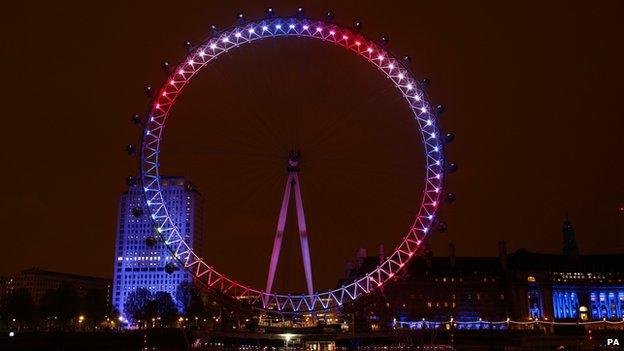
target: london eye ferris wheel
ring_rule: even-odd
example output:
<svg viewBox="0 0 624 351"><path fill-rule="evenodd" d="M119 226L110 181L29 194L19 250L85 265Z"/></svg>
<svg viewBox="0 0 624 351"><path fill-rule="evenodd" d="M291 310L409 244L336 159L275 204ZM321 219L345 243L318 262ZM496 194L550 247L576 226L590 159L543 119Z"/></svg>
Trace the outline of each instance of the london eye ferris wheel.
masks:
<svg viewBox="0 0 624 351"><path fill-rule="evenodd" d="M189 271L204 288L216 290L261 309L290 313L300 313L335 308L364 296L381 287L402 271L413 256L421 250L428 235L434 230L446 230L446 225L436 217L441 202L454 200L454 194L444 192L445 175L457 169L456 164L447 162L444 155L445 144L453 140L453 133L443 133L436 118L444 110L441 105L434 106L429 102L424 90L428 80L417 80L408 67L409 57L398 58L387 50L385 37L377 41L365 37L359 29L360 25L357 21L353 29L333 23L331 12L322 20L307 18L300 7L292 17L279 17L270 8L263 19L247 21L241 13L237 25L220 31L213 28L212 34L198 45L187 44L187 55L175 67L167 65L168 77L157 90L148 89L151 97L149 110L144 118L135 117L143 126L140 148L140 180L145 198L145 207L153 223L156 237L166 245L179 265ZM214 60L230 52L246 46L254 47L277 38L286 38L293 41L312 40L339 47L366 62L392 85L402 98L402 102L411 112L414 137L419 139L423 150L424 183L420 198L414 200L417 204L417 210L400 243L375 269L339 287L319 292L314 289L312 265L303 199L300 186L300 155L294 150L287 156L284 191L271 252L265 289L250 286L222 273L196 253L172 219L172 209L167 207L160 181L161 146L166 126L174 105L190 82L205 68L214 64ZM273 287L281 249L290 200L294 199L301 253L307 290L303 293L276 293Z"/></svg>

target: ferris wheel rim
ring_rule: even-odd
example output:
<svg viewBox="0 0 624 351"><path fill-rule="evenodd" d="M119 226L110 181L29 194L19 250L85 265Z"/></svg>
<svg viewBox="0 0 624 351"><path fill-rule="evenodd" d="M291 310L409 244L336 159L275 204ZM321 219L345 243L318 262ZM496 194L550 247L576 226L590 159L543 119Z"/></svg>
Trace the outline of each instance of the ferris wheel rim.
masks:
<svg viewBox="0 0 624 351"><path fill-rule="evenodd" d="M210 288L219 290L240 300L246 300L254 307L286 313L308 312L336 307L367 294L391 280L420 249L434 223L445 180L444 157L444 146L436 116L425 93L414 76L404 64L381 45L357 32L329 22L301 17L275 17L254 21L250 21L233 26L205 39L202 43L191 49L170 74L152 99L141 139L141 155L140 159L141 181L146 206L157 231L174 258L199 281ZM375 270L339 288L312 294L288 294L270 293L239 283L216 270L197 255L181 236L177 227L172 221L162 195L159 168L160 144L170 110L185 87L199 71L220 55L248 43L276 37L296 37L316 39L338 45L362 57L384 73L401 93L407 102L419 129L425 152L425 185L414 221L398 246Z"/></svg>

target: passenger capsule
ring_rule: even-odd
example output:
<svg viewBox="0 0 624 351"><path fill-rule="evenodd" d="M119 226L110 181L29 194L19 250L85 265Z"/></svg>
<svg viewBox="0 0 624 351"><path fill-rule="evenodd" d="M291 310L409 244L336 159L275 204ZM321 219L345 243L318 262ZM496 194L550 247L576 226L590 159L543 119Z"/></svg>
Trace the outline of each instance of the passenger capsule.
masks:
<svg viewBox="0 0 624 351"><path fill-rule="evenodd" d="M447 144L451 143L454 139L455 137L454 133L449 132L445 134L445 136L444 140L446 144Z"/></svg>
<svg viewBox="0 0 624 351"><path fill-rule="evenodd" d="M176 265L170 262L166 264L164 269L167 274L173 274L176 270Z"/></svg>
<svg viewBox="0 0 624 351"><path fill-rule="evenodd" d="M157 241L157 240L154 236L150 236L145 239L146 246L147 245L149 247L154 247L156 245Z"/></svg>
<svg viewBox="0 0 624 351"><path fill-rule="evenodd" d="M452 162L448 164L447 169L449 173L453 173L457 171L458 170L458 166L457 163L454 163Z"/></svg>
<svg viewBox="0 0 624 351"><path fill-rule="evenodd" d="M151 97L153 96L153 88L151 86L147 86L144 88L144 92L146 96Z"/></svg>
<svg viewBox="0 0 624 351"><path fill-rule="evenodd" d="M191 52L193 48L192 44L190 40L186 40L183 45L187 53L189 53Z"/></svg>
<svg viewBox="0 0 624 351"><path fill-rule="evenodd" d="M436 228L439 233L443 233L447 231L448 227L446 223L442 221L440 221L436 224Z"/></svg>
<svg viewBox="0 0 624 351"><path fill-rule="evenodd" d="M129 187L136 186L138 182L136 178L133 176L128 176L126 179L126 183Z"/></svg>
<svg viewBox="0 0 624 351"><path fill-rule="evenodd" d="M438 116L445 112L445 106L441 104L439 104L435 106L435 109L436 113Z"/></svg>
<svg viewBox="0 0 624 351"><path fill-rule="evenodd" d="M453 193L447 193L445 197L445 201L448 203L453 203L456 199L456 195Z"/></svg>
<svg viewBox="0 0 624 351"><path fill-rule="evenodd" d="M142 216L143 215L143 211L142 208L138 207L133 207L131 211L132 216L136 217L137 218Z"/></svg>

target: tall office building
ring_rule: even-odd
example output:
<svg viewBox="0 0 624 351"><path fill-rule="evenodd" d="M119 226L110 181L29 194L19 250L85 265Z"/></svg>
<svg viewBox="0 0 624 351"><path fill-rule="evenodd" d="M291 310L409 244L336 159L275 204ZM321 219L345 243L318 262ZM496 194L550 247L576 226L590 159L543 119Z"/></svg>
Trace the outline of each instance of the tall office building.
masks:
<svg viewBox="0 0 624 351"><path fill-rule="evenodd" d="M147 288L152 294L161 291L169 292L178 305L178 309L182 312L183 307L176 299L176 290L182 282L192 282L192 276L183 269L177 269L171 275L165 271L165 267L168 263L176 261L160 239L155 244L148 239L154 237L154 227L146 208L140 184L129 188L120 198L119 205L117 234L115 250L113 293L112 300L113 306L125 317L124 305L129 294L141 287ZM170 215L188 244L193 246L195 252L201 252L203 243L203 201L201 195L188 180L182 177L161 177L162 193Z"/></svg>

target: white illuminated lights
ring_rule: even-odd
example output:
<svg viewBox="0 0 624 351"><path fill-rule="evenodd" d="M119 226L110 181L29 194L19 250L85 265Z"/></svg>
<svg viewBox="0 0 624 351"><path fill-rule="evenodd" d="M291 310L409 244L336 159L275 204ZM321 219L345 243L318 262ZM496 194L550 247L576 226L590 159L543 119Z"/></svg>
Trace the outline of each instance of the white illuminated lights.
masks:
<svg viewBox="0 0 624 351"><path fill-rule="evenodd" d="M402 267L418 249L432 224L442 191L443 165L444 161L438 127L434 116L427 112L427 102L415 104L425 99L414 77L399 64L397 59L373 42L347 29L332 24L324 27L307 19L294 18L265 19L259 22L250 22L232 29L217 38L210 39L209 48L213 50L207 56L204 50L197 50L187 55L186 62L191 66L185 66L188 71L180 69L172 75L154 103L150 118L145 133L142 153L144 192L147 206L157 228L167 237L162 240L172 251L172 257L179 259L179 263L194 274L196 279L209 287L217 287L226 291L233 297L253 302L256 307L287 311L312 311L340 306L346 301L355 299L372 291L374 286L383 284L397 273L398 267ZM295 38L314 38L341 46L361 57L382 71L404 95L409 107L418 121L417 125L424 136L425 164L427 175L424 191L426 195L420 204L420 209L407 235L391 255L368 275L334 290L308 295L283 295L267 294L263 291L242 285L224 276L206 263L189 247L183 234L172 223L168 209L163 203L159 179L159 169L160 145L164 123L173 104L192 78L209 62L232 49L253 41L278 36L287 36ZM292 30L282 31L282 25ZM233 44L217 46L219 42ZM241 36L243 40L232 40ZM206 57L200 61L197 57ZM167 108L161 108L161 103Z"/></svg>

